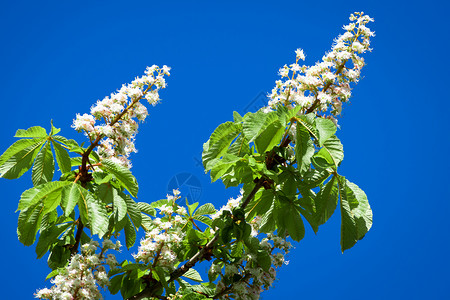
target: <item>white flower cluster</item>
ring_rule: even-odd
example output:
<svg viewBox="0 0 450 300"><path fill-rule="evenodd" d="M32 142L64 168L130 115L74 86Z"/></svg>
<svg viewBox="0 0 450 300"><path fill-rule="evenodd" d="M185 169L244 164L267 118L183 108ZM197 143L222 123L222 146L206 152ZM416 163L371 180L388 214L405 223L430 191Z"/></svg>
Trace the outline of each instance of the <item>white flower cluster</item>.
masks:
<svg viewBox="0 0 450 300"><path fill-rule="evenodd" d="M38 290L35 294L35 297L41 299L64 300L70 300L74 299L81 300L103 299L98 287L104 288L109 285L109 279L104 265L108 265L111 269L117 265L116 257L112 254L105 256L105 252L110 249L119 250L121 246L119 240L115 244L109 240L104 240L100 254L95 253L100 244L96 241L91 241L90 243L82 245L81 250L81 254L76 254L72 256L68 266L50 281L54 285L50 289L46 288Z"/></svg>
<svg viewBox="0 0 450 300"><path fill-rule="evenodd" d="M265 290L269 289L276 277L276 268L280 267L283 263L287 264L285 257L292 245L283 238L279 237L272 233L268 233L266 238L261 240L260 245L262 249L266 250L271 259L272 266L267 272L257 265L256 255L246 253L241 260L235 264L226 265L223 275L221 269L217 264L213 264L209 270L210 274L214 274L221 273L221 279L217 282L216 293L219 293L227 288L224 282L226 278L233 278L236 274L240 275L242 279L232 285L230 292L234 294L236 300L255 300L260 298L260 293ZM251 235L256 236L259 229L261 218L256 217L251 223L253 233ZM220 299L226 299L225 295Z"/></svg>
<svg viewBox="0 0 450 300"><path fill-rule="evenodd" d="M336 39L330 52L323 56L322 61L317 63L313 66L299 65L299 60L304 60L305 56L302 49L296 50L296 62L288 66L286 65L280 69L279 74L285 81L280 80L276 81L276 86L269 95L269 106L264 109L265 112L269 112L280 104L290 107L301 106L300 113L304 113L306 110L314 105L314 110L324 112L330 110L330 117L333 121L335 116L341 113L342 103L347 102L351 95L351 90L350 83L355 82L359 80L361 70L365 63L363 58L358 55L370 50L370 39L375 34L365 25L374 20L361 12L352 14L350 18L351 23L342 28L347 31Z"/></svg>
<svg viewBox="0 0 450 300"><path fill-rule="evenodd" d="M225 206L222 206L220 210L218 210L215 214L211 215L211 219L213 220L216 219L221 216L223 211L227 211L232 212L233 209L239 206L243 196L243 192L244 192L241 188L240 193L240 194L235 200L234 198L230 198Z"/></svg>
<svg viewBox="0 0 450 300"><path fill-rule="evenodd" d="M152 67L147 67L144 76L136 78L131 84L123 85L121 89L99 101L91 108L91 114L77 115L73 123L72 127L79 131L84 131L91 141L101 138L106 137L101 143L98 152L101 158L107 158L130 168L131 164L128 158L131 153L136 152L134 141L138 128L138 121L144 121L148 114L147 108L139 101L144 98L153 106L157 104L160 99L159 94L159 90L166 87L164 75L170 76L170 68L166 66L160 68L154 64ZM105 122L99 126L95 124L97 120Z"/></svg>
<svg viewBox="0 0 450 300"><path fill-rule="evenodd" d="M165 204L159 207L159 213L164 217L153 219L152 228L146 232L146 237L141 241L138 249L138 253L133 255L137 262L142 262L146 264L152 262L154 266L159 266L167 268L171 270L178 261L175 251L182 241L184 236L182 229L186 222L185 216L188 214L184 207L180 207L174 202L180 198L178 190L174 190L174 195L167 195L168 204Z"/></svg>

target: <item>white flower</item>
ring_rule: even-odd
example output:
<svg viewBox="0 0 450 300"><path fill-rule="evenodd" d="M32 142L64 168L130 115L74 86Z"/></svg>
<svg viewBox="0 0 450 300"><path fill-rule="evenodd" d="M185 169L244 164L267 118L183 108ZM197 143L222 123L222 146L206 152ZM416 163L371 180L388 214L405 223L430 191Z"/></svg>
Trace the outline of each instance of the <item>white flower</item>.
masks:
<svg viewBox="0 0 450 300"><path fill-rule="evenodd" d="M304 62L305 58L305 55L302 49L298 49L295 51L297 60L303 60Z"/></svg>

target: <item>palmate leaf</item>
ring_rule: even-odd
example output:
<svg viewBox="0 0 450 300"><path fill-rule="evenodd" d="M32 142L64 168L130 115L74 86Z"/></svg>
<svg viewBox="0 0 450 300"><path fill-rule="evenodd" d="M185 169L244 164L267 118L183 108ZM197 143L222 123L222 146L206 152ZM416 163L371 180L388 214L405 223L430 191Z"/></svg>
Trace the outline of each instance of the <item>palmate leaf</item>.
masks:
<svg viewBox="0 0 450 300"><path fill-rule="evenodd" d="M37 155L32 169L32 181L34 186L35 186L49 182L53 179L54 169L55 169L54 160L50 145L49 143L45 143L45 145L41 149Z"/></svg>
<svg viewBox="0 0 450 300"><path fill-rule="evenodd" d="M5 151L0 158L0 177L8 179L15 179L21 177L25 172L31 168L34 159L43 143L45 143L45 138L36 138L34 139L26 139L18 140Z"/></svg>
<svg viewBox="0 0 450 300"><path fill-rule="evenodd" d="M133 197L137 197L138 188L138 184L136 178L132 175L131 171L127 168L107 159L102 160L102 169L115 176L120 183L128 190Z"/></svg>
<svg viewBox="0 0 450 300"><path fill-rule="evenodd" d="M372 225L372 211L368 202L366 194L355 184L350 182L342 176L339 176L339 188L341 203L341 216L342 220L341 225L341 249L344 251L352 247L358 240L362 239L371 227Z"/></svg>

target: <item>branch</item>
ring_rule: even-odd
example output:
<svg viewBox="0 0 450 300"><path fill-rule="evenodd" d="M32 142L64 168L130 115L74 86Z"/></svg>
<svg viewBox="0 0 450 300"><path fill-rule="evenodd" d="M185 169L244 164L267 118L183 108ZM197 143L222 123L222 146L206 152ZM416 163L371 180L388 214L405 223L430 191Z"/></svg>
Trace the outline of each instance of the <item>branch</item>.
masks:
<svg viewBox="0 0 450 300"><path fill-rule="evenodd" d="M80 216L77 221L77 231L75 237L75 243L74 245L70 247L71 253L71 255L78 253L78 249L81 238L82 233L84 228L84 223L83 225L82 221Z"/></svg>

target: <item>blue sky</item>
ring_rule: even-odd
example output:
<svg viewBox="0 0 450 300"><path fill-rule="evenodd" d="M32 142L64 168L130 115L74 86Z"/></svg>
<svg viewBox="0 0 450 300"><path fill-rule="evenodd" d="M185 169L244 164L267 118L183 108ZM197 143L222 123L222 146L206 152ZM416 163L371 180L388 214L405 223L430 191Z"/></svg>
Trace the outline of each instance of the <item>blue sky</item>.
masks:
<svg viewBox="0 0 450 300"><path fill-rule="evenodd" d="M367 64L350 104L345 107L338 134L344 144L345 158L339 171L366 191L374 213L374 228L352 249L341 255L339 243L340 221L338 213L314 235L311 229L289 255L290 264L282 268L274 288L263 294L263 299L450 299L449 273L450 261L448 254L450 250L448 216L450 195L447 180L449 165L448 101L449 31L447 16L449 5L442 1L400 1L284 1L268 2L158 1L72 1L3 1L0 13L0 69L2 116L0 120L1 153L14 142L15 129L39 125L49 128L51 118L63 135L83 141L83 137L70 128L74 114L87 112L93 103L143 73L146 66L167 64L173 68L161 104L149 110L151 115L141 127L137 140L138 153L133 156L133 171L140 183L139 201L153 201L165 196L169 182L180 173L190 173L200 187L199 202L212 202L218 207L237 194L237 190L225 190L220 182L212 183L198 163L202 146L217 125L231 119L233 110L243 113L263 104L264 95L273 88L279 67L294 61L294 49L303 48L307 55L306 64L313 64L327 51L351 12L361 10L375 18L373 52L365 56ZM50 285L43 280L49 271L45 259L36 260L33 247L24 247L16 237L17 205L21 192L32 185L28 172L19 181L0 180L3 207L0 213L2 244L0 255L3 261L2 299L30 299L37 288ZM108 295L105 299L121 299Z"/></svg>

